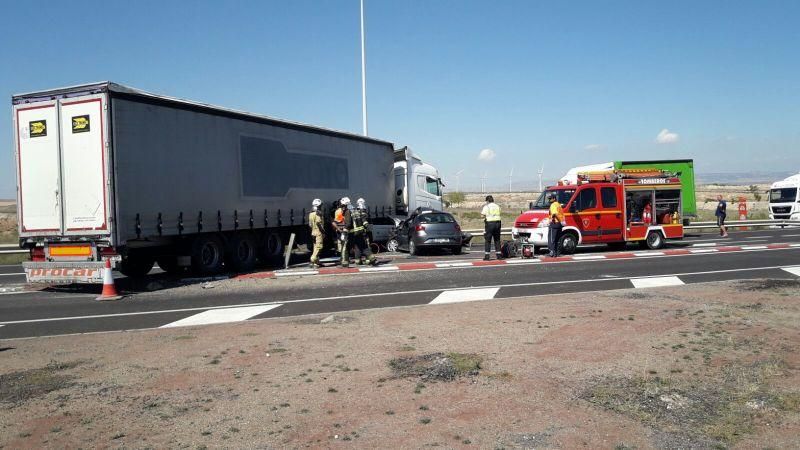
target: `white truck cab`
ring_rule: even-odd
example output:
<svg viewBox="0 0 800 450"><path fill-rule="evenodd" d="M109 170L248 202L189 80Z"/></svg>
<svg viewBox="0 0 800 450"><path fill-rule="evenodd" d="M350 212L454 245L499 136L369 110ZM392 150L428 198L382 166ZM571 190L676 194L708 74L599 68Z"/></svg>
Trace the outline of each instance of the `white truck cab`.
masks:
<svg viewBox="0 0 800 450"><path fill-rule="evenodd" d="M774 182L771 187L769 193L769 215L771 220L800 220L800 196L798 191L800 187L800 172L783 180Z"/></svg>
<svg viewBox="0 0 800 450"><path fill-rule="evenodd" d="M395 150L394 174L395 196L395 211L397 215L406 216L418 208L442 210L442 190L443 184L438 171L435 167L424 162L407 147Z"/></svg>

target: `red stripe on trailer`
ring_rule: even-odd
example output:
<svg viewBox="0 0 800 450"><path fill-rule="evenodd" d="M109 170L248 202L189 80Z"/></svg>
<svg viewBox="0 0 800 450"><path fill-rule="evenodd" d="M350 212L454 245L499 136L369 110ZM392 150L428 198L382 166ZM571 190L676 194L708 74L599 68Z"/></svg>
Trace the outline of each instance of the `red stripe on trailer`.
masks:
<svg viewBox="0 0 800 450"><path fill-rule="evenodd" d="M399 264L398 266L399 270L412 270L429 269L433 269L437 268L436 263L406 263L404 264Z"/></svg>

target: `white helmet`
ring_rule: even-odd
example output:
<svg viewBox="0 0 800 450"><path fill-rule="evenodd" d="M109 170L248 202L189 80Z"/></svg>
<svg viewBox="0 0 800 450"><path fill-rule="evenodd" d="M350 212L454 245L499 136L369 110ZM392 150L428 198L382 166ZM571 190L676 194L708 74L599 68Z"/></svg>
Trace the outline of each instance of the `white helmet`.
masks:
<svg viewBox="0 0 800 450"><path fill-rule="evenodd" d="M357 207L360 209L366 209L366 203L364 199L363 198L359 198L357 201Z"/></svg>
<svg viewBox="0 0 800 450"><path fill-rule="evenodd" d="M350 205L351 201L350 201L349 197L344 197L340 200L340 204L345 205L345 206Z"/></svg>
<svg viewBox="0 0 800 450"><path fill-rule="evenodd" d="M317 198L312 201L312 206L314 207L318 207L322 205L322 201L321 200Z"/></svg>

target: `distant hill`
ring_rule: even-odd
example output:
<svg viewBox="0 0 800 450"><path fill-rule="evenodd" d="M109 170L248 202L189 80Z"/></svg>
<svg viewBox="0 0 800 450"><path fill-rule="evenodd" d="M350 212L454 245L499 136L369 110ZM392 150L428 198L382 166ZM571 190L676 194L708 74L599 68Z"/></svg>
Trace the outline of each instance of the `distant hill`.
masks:
<svg viewBox="0 0 800 450"><path fill-rule="evenodd" d="M781 180L796 173L789 171L782 171L778 172L753 172L731 173L696 173L696 184L734 184L739 185L762 184L770 184L776 181Z"/></svg>

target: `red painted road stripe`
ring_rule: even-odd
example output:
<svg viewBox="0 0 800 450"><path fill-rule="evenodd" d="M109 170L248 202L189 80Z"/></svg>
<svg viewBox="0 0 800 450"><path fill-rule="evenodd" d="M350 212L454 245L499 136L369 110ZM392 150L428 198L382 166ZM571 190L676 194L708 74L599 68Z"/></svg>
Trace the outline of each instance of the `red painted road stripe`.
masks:
<svg viewBox="0 0 800 450"><path fill-rule="evenodd" d="M437 268L435 263L405 263L398 265L399 270L410 270L429 269L433 269Z"/></svg>
<svg viewBox="0 0 800 450"><path fill-rule="evenodd" d="M684 249L675 249L673 250L665 250L663 253L666 255L681 255L688 254L692 253L688 250Z"/></svg>
<svg viewBox="0 0 800 450"><path fill-rule="evenodd" d="M480 260L482 261L473 261L472 264L474 266L484 266L501 265L506 264L506 260L494 260L486 261Z"/></svg>
<svg viewBox="0 0 800 450"><path fill-rule="evenodd" d="M332 274L355 273L359 273L359 268L344 268L338 267L340 268L322 268L317 272L321 275Z"/></svg>
<svg viewBox="0 0 800 450"><path fill-rule="evenodd" d="M633 258L636 256L632 253L614 253L616 254L612 254L606 255L606 259L618 259Z"/></svg>
<svg viewBox="0 0 800 450"><path fill-rule="evenodd" d="M772 249L788 248L792 247L788 244L769 244L768 243L767 248Z"/></svg>
<svg viewBox="0 0 800 450"><path fill-rule="evenodd" d="M725 247L717 247L715 248L719 251L717 252L723 252L740 251L742 250L741 246L729 246Z"/></svg>
<svg viewBox="0 0 800 450"><path fill-rule="evenodd" d="M570 256L561 256L557 257L541 257L541 261L544 263L551 262L572 261L574 259Z"/></svg>
<svg viewBox="0 0 800 450"><path fill-rule="evenodd" d="M272 278L276 278L274 272L269 271L271 272L263 272L246 274L240 275L235 277L235 279L257 279Z"/></svg>

